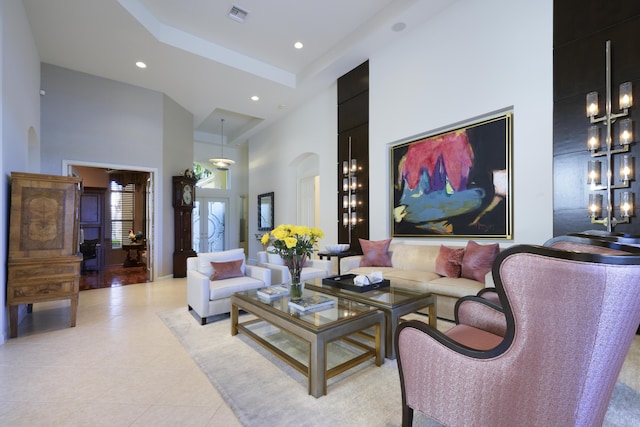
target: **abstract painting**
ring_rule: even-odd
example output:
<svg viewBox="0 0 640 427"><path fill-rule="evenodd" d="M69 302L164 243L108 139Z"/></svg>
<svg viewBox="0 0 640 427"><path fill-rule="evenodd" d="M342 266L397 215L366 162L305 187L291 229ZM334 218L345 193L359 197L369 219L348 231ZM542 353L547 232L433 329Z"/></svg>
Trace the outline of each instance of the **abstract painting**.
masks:
<svg viewBox="0 0 640 427"><path fill-rule="evenodd" d="M392 200L391 212L393 237L450 237L506 239L512 239L512 113L506 113L432 135L427 135L391 146Z"/></svg>

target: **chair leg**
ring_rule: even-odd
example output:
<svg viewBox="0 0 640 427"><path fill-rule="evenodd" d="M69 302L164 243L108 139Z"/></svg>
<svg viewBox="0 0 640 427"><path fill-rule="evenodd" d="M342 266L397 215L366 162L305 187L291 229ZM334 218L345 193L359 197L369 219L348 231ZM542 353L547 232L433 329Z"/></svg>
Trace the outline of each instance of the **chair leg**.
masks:
<svg viewBox="0 0 640 427"><path fill-rule="evenodd" d="M413 409L407 405L403 405L402 414L402 426L405 427L411 427L413 423Z"/></svg>

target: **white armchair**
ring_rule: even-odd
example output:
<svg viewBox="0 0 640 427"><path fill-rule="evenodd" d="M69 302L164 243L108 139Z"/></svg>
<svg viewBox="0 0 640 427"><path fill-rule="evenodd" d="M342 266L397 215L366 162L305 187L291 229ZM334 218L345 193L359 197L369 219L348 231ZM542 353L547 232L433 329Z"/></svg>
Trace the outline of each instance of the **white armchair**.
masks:
<svg viewBox="0 0 640 427"><path fill-rule="evenodd" d="M259 288L271 285L271 270L257 266L246 265L244 250L240 248L226 251L209 253L201 253L196 257L187 258L187 295L188 309L193 310L200 317L202 326L206 324L208 316L230 312L230 297L236 292ZM210 280L215 272L212 262L217 263L227 263L242 260L240 268L242 275L216 280ZM223 270L219 267L218 274Z"/></svg>
<svg viewBox="0 0 640 427"><path fill-rule="evenodd" d="M272 282L274 284L281 284L290 282L291 279L289 270L282 259L278 254L271 254L266 251L258 251L257 256L258 266L270 269ZM303 281L318 278L323 278L331 275L331 262L327 260L319 260L314 259L307 260L302 270L300 279Z"/></svg>

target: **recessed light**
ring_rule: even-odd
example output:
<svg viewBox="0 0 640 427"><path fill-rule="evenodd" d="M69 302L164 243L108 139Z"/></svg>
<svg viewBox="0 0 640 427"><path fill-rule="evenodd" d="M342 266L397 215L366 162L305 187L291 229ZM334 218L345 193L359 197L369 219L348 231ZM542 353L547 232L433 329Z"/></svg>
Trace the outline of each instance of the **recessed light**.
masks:
<svg viewBox="0 0 640 427"><path fill-rule="evenodd" d="M137 63L136 61L136 66L139 68L143 69L147 67L147 66L144 62L140 61L138 61Z"/></svg>
<svg viewBox="0 0 640 427"><path fill-rule="evenodd" d="M251 97L251 100L254 101L259 101L260 98L256 95L255 95Z"/></svg>
<svg viewBox="0 0 640 427"><path fill-rule="evenodd" d="M294 45L295 48L298 49L302 49L303 47L303 43L301 42L296 42Z"/></svg>

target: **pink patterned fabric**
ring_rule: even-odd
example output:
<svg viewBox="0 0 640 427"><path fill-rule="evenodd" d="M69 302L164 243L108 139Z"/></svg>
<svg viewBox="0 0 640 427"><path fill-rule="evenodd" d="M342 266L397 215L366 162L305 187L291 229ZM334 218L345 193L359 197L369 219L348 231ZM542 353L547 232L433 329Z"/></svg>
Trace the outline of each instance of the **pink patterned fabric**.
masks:
<svg viewBox="0 0 640 427"><path fill-rule="evenodd" d="M416 329L412 321L403 323L398 330L398 358L407 405L446 425L514 426L519 425L571 425L590 426L601 425L619 372L640 320L640 262L640 257L635 256L635 265L619 265L581 261L550 256L531 246L508 248L496 279L496 287L504 289L509 305L506 309L508 326L504 344L488 358L471 355L450 338L426 326L426 333ZM547 248L548 253L568 253Z"/></svg>
<svg viewBox="0 0 640 427"><path fill-rule="evenodd" d="M360 267L369 266L388 267L392 267L392 263L388 251L392 239L390 239L379 241L371 241L363 239L359 239L360 244L363 251L363 256L360 261Z"/></svg>
<svg viewBox="0 0 640 427"><path fill-rule="evenodd" d="M436 265L435 272L442 276L454 278L458 278L461 274L461 265L464 254L464 249L462 248L454 249L441 245L436 260Z"/></svg>
<svg viewBox="0 0 640 427"><path fill-rule="evenodd" d="M500 250L498 244L480 245L473 241L469 241L467 244L462 261L461 277L472 279L485 283L485 276L491 269L493 263Z"/></svg>
<svg viewBox="0 0 640 427"><path fill-rule="evenodd" d="M474 298L476 299L461 300L457 308L457 323L472 326L478 329L486 331L504 338L506 331L506 322L504 313L479 301L482 298ZM497 295L493 292L489 293ZM485 294L483 294L483 299Z"/></svg>

